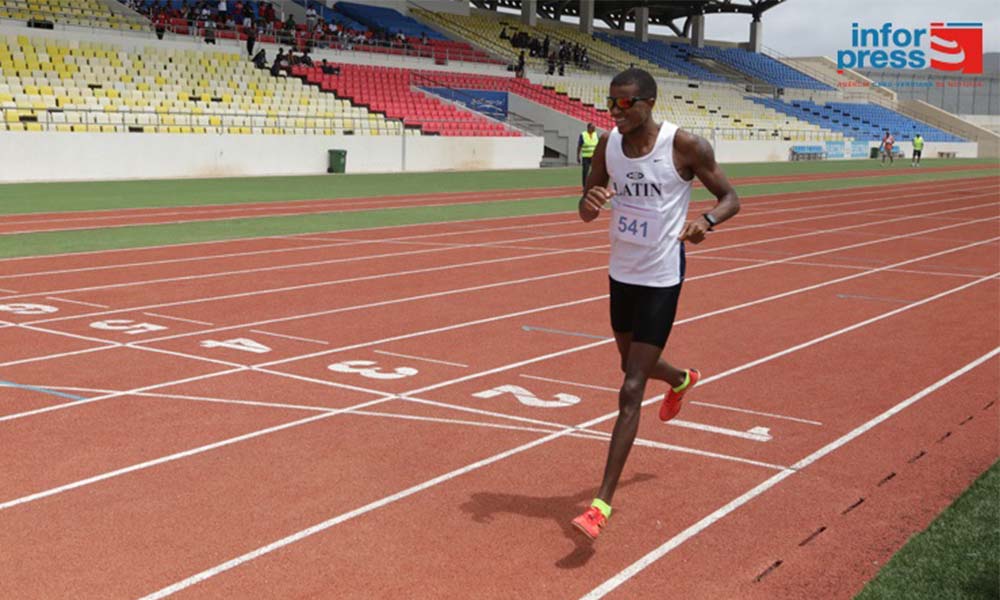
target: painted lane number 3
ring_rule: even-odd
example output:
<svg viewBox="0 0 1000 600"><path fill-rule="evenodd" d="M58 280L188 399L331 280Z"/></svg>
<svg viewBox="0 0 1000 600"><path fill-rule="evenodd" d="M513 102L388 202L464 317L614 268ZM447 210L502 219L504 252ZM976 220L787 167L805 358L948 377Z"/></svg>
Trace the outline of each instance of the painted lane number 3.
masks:
<svg viewBox="0 0 1000 600"><path fill-rule="evenodd" d="M382 380L388 380L399 379L412 376L418 373L417 369L410 367L400 367L396 368L391 372L383 372L380 367L376 366L378 363L374 361L364 360L350 360L329 365L328 370L341 373L355 373L367 378Z"/></svg>

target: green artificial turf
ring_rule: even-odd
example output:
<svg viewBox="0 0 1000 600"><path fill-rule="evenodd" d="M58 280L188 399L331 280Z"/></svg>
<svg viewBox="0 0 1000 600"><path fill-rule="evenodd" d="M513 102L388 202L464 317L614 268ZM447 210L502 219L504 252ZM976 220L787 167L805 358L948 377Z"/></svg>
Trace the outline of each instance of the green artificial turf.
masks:
<svg viewBox="0 0 1000 600"><path fill-rule="evenodd" d="M924 531L916 535L892 558L875 578L856 596L856 600L995 600L1000 597L1000 462L997 462Z"/></svg>

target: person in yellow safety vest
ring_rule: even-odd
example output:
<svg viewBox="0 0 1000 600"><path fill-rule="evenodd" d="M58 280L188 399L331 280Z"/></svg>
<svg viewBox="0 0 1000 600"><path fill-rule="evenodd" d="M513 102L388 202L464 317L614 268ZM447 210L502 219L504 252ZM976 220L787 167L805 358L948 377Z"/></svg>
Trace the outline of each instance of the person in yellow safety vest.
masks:
<svg viewBox="0 0 1000 600"><path fill-rule="evenodd" d="M913 156L911 164L912 167L918 167L920 163L924 141L921 134L917 133L912 141L913 147Z"/></svg>
<svg viewBox="0 0 1000 600"><path fill-rule="evenodd" d="M599 139L594 123L588 123L586 131L582 132L579 139L577 149L577 162L582 164L582 183L585 188L591 164L591 161L598 143Z"/></svg>

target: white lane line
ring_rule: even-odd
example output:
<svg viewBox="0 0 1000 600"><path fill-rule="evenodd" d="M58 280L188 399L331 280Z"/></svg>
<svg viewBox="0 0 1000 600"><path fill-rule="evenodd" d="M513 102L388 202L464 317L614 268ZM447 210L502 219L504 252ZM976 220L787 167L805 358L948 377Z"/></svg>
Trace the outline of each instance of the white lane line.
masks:
<svg viewBox="0 0 1000 600"><path fill-rule="evenodd" d="M14 294L19 293L15 290L8 289L2 288L0 288L0 292L12 294Z"/></svg>
<svg viewBox="0 0 1000 600"><path fill-rule="evenodd" d="M579 253L581 249L571 249L499 259L495 259L390 273L358 277L292 286L187 300L83 315L77 315L36 320L31 323L44 323L138 310L203 303L210 301L268 294L287 291L329 286L352 282L438 271L518 260L567 254ZM929 232L965 226L965 223L949 225L857 243L800 255L791 256L768 263L755 264L708 274L701 277L712 277L739 271L753 269L807 257L815 256L912 237ZM332 314L346 309L332 309L334 310L224 327L212 331L217 331L304 318L324 314ZM766 243L788 238L774 238L770 239L704 250L707 252ZM152 342L208 332L192 332L152 338L145 342ZM412 297L364 306L364 308L412 300ZM992 221L997 217L969 221L969 223ZM797 234L789 237L794 238L809 234ZM830 232L835 230L816 231L816 233ZM863 226L868 226L876 223L868 223ZM692 251L692 255L700 253Z"/></svg>
<svg viewBox="0 0 1000 600"><path fill-rule="evenodd" d="M254 333L282 338L290 339L299 341L310 342L323 345L329 345L329 342L321 340L276 333L255 329L249 330Z"/></svg>
<svg viewBox="0 0 1000 600"><path fill-rule="evenodd" d="M398 357L427 362L465 368L469 368L469 365L461 363L453 362L416 356L397 353L377 349L373 352L380 354Z"/></svg>
<svg viewBox="0 0 1000 600"><path fill-rule="evenodd" d="M793 474L805 468L838 449L939 389L1000 354L1000 347L994 349L946 376L797 462L787 470L780 472L723 506L668 540L663 544L606 581L582 597L583 600L596 600L603 597L682 544L700 533L713 524L762 494Z"/></svg>
<svg viewBox="0 0 1000 600"><path fill-rule="evenodd" d="M271 235L236 239L215 240L174 244L163 244L138 247L52 254L40 256L28 256L5 258L3 262L41 260L70 256L107 255L131 252L138 252L166 248L181 248L192 246L245 243L264 240L283 241L296 239L298 235ZM757 194L742 197L748 207L747 215L752 216L759 213L755 211L756 207L785 203L809 201L815 205L815 201L833 198L841 198L857 195L870 195L889 187L875 185L839 190L832 194L824 195L801 193L797 196L766 201L756 201L755 198L766 198L778 195L787 196L791 194ZM529 221L555 217L569 217L566 223L577 223L576 210L535 215L522 215L478 218L455 221L447 220L408 225L392 225L353 229L348 232L377 232L395 229L417 229L437 225L462 225L468 223L513 220ZM940 182L941 185L950 184L955 191L965 191L953 188L958 184L970 185L978 181L989 179L984 176L979 178L958 178ZM304 247L288 248L256 251L250 253L262 253L297 250ZM215 258L210 256L185 259L170 259L163 262L174 262ZM834 208L846 203L835 202L815 206ZM147 263L122 263L124 264L97 268L114 268ZM358 240L347 243L373 243L378 240ZM938 182L924 182L924 187L937 186ZM245 253L232 253L227 256L239 256ZM430 234L422 237L431 237L444 234ZM884 200L884 195L871 201ZM524 228L524 224L513 226ZM981 185L972 189L981 189ZM454 234L467 233L459 231Z"/></svg>
<svg viewBox="0 0 1000 600"><path fill-rule="evenodd" d="M170 320L176 320L176 321L202 325L209 326L214 326L213 323L191 319L165 315L156 313L148 312L144 312L141 314L148 316Z"/></svg>
<svg viewBox="0 0 1000 600"><path fill-rule="evenodd" d="M35 362L42 362L55 359L101 351L118 346L114 344L107 344L105 345L78 350L52 354L9 361L0 363L0 367L7 367ZM47 330L42 333L50 333Z"/></svg>
<svg viewBox="0 0 1000 600"><path fill-rule="evenodd" d="M124 312L137 311L194 304L245 297L258 296L325 287L332 287L338 285L430 273L502 263L507 263L518 260L527 260L537 258L547 258L570 254L578 253L581 249L571 249L567 250L556 250L532 254L449 264L385 273L380 273L273 288L226 294L215 296L199 297L185 300L119 309L112 311L99 312L80 315L37 320L33 323L60 321L69 319L104 315ZM605 243L594 247L605 247Z"/></svg>
<svg viewBox="0 0 1000 600"><path fill-rule="evenodd" d="M971 243L964 246L953 248L857 273L782 293L751 301L732 307L721 309L679 321L675 324L683 323L700 318L704 318L808 291L877 273L891 268L900 266L992 242L994 240L986 240ZM725 275L734 272L744 271L749 269L780 264L794 259L842 250L844 246L836 249L825 250L752 265L725 270L688 278L688 281L692 281ZM339 351L339 348L306 355L282 359L261 364L260 366L270 366L323 355ZM502 317L517 316L538 311L523 312L510 314ZM601 300L606 299L606 295L594 296L589 300ZM912 234L902 234L899 238L908 238ZM883 241L897 239L896 235ZM172 337L180 337L191 334L180 334ZM605 266L587 270L604 269ZM946 227L955 227L958 225L947 225ZM613 340L609 338L600 343ZM468 324L479 324L474 321ZM849 247L857 247L857 243ZM870 244L865 242L861 245Z"/></svg>
<svg viewBox="0 0 1000 600"><path fill-rule="evenodd" d="M466 231L460 231L432 234L417 235L386 240L360 241L354 244L361 243L370 244L382 241L394 241L430 237L442 237L448 235L459 235L472 232L495 231L510 229L518 229L524 227L500 227ZM188 259L172 259L132 264L158 264L188 260L208 260L212 258L234 256L246 254L274 253L302 250L308 247L274 249L209 257L200 257ZM187 279L183 277L158 280L149 280L137 281L86 288L58 290L52 290L48 293L60 293L117 287ZM771 227L778 223L806 221L830 217L806 217L787 221L730 227L724 230L728 233L761 227ZM583 232L564 234L556 234L523 238L507 241L522 241L566 237L595 235L601 231L588 230ZM334 262L339 261L351 263L372 258L379 258L407 254L405 253L390 253L390 254L333 259ZM315 262L296 263L259 268L264 270L275 269L288 269L297 268L319 264L325 264L326 260L319 263ZM226 271L193 276L187 276L192 278L224 276L240 273L244 271ZM939 191L899 196L906 198L924 195L939 195L943 193L955 194L956 190L947 189ZM908 208L930 204L939 204L945 202L953 202L953 199L937 199L918 203L911 203ZM104 269L114 267L105 265L97 267L59 271L48 271L47 273L71 272L92 269ZM468 244L457 246L466 247L490 246L490 244ZM779 209L760 213L784 212L797 209ZM858 202L874 202L873 198L859 201L837 204L854 204ZM858 211L856 212L843 213L839 216L865 213L870 211ZM348 242L338 242L326 246L334 247L348 244ZM567 224L562 221L551 223L545 223L544 226ZM20 277L36 275L41 273L22 275L11 275L8 277ZM119 266L133 266L127 264ZM0 276L1 279L9 276ZM493 242L498 244L503 242Z"/></svg>
<svg viewBox="0 0 1000 600"><path fill-rule="evenodd" d="M855 299L877 301L883 302L907 304L912 301L907 299L902 299L864 295L848 294L839 293L835 295L841 299Z"/></svg>
<svg viewBox="0 0 1000 600"><path fill-rule="evenodd" d="M92 307L107 309L111 307L107 305L68 299L51 296L46 296L45 299L50 300Z"/></svg>
<svg viewBox="0 0 1000 600"><path fill-rule="evenodd" d="M1 511L23 504L137 471L142 470L248 440L334 416L349 411L349 408L332 410L298 420L245 434L129 466L33 494L14 499L0 504ZM390 396L362 403L351 408L367 407L385 402L394 398Z"/></svg>
<svg viewBox="0 0 1000 600"><path fill-rule="evenodd" d="M889 269L888 272L919 275L973 279L983 275L983 272L976 274L941 271L932 271L913 269ZM850 264L841 264L806 261L790 261L784 264L792 265L862 271L872 267ZM758 263L763 262L769 262L769 259L763 259L740 257L710 256L704 255L697 257L701 260L725 261Z"/></svg>
<svg viewBox="0 0 1000 600"><path fill-rule="evenodd" d="M708 403L699 401L690 401L689 404L711 408L760 416L818 426L823 426L822 422L767 412L759 411L712 403ZM531 375L521 374L520 377L531 379L610 392L616 394L619 392L619 388L587 384ZM653 397L662 396L661 393Z"/></svg>
<svg viewBox="0 0 1000 600"><path fill-rule="evenodd" d="M665 425L674 426L707 432L716 434L759 442L768 442L773 440L768 428L758 426L746 431L741 431L705 424L678 419L674 419L665 423Z"/></svg>
<svg viewBox="0 0 1000 600"><path fill-rule="evenodd" d="M603 391L610 392L616 394L620 391L618 388L581 383L551 378L525 374L521 374L520 377L530 379L554 383ZM614 339L612 338L603 338L606 339Z"/></svg>
<svg viewBox="0 0 1000 600"><path fill-rule="evenodd" d="M67 408L72 407L78 407L87 404L127 395L138 392L142 392L165 387L169 387L243 371L250 371L245 367L240 367L169 381L136 388L130 390L115 392L65 404L55 405L9 415L0 416L0 423Z"/></svg>
<svg viewBox="0 0 1000 600"><path fill-rule="evenodd" d="M363 515L442 483L563 437L583 428L587 428L616 417L616 411L595 418L574 427L569 427L423 482L350 511L338 515L188 577L146 596L141 600L155 600L166 597L248 562L359 516ZM836 331L811 341L747 364L755 366L831 338L950 295L996 278L991 276L950 289L915 303ZM794 466L768 479L774 483L757 485L755 496L796 471ZM751 498L738 499L729 505L740 502L731 508L722 507L727 512L713 518L712 523ZM574 350L579 351L599 346L608 342L593 342L579 347ZM714 378L718 379L743 370L750 366L740 366ZM564 351L544 356L539 359L569 353ZM513 368L530 361L523 361L509 366ZM940 380L935 386L939 387L945 380ZM484 373L498 371L494 369ZM713 378L706 378L706 383ZM645 401L644 406L651 402Z"/></svg>

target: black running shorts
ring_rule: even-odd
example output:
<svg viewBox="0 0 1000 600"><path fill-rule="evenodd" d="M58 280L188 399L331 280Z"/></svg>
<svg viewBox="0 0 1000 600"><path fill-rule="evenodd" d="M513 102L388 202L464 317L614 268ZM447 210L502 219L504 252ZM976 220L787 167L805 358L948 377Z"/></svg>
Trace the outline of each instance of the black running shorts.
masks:
<svg viewBox="0 0 1000 600"><path fill-rule="evenodd" d="M609 277L610 289L610 312L612 328L616 333L632 333L632 341L647 343L663 349L669 336L676 314L682 283L666 288L649 287L619 282Z"/></svg>

